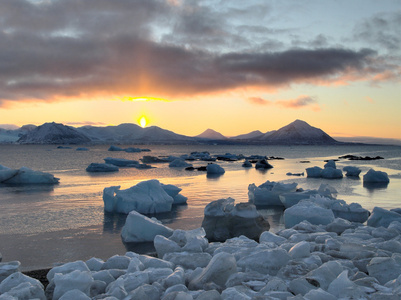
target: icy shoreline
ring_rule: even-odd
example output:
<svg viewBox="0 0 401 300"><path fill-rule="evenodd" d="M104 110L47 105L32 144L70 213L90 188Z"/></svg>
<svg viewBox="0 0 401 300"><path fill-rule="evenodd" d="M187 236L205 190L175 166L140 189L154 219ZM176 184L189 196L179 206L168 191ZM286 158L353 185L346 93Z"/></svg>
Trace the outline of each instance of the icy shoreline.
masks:
<svg viewBox="0 0 401 300"><path fill-rule="evenodd" d="M50 283L45 290L41 283L18 272L19 263L2 263L0 274L4 275L6 269L9 273L0 284L0 299L12 299L16 296L21 297L27 293L39 299L93 299L136 299L141 296L145 299L316 299L349 299L354 296L360 299L394 299L401 296L401 223L397 221L390 222L388 228L367 226L337 218L328 225L313 225L305 221L291 228L282 230L275 234L268 231L262 232L259 242L243 237L233 238L221 243L210 243L204 238L205 232L201 229L189 231L175 230L169 238L157 236L154 242L159 258L128 252L124 255L115 255L104 261L95 257L85 262L81 261L71 262L54 268L46 275Z"/></svg>

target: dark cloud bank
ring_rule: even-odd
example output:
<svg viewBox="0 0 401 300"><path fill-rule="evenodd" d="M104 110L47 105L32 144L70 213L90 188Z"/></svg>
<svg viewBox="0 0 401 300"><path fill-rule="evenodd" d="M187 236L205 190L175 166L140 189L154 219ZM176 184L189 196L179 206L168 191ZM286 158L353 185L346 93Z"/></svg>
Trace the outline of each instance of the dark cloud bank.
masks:
<svg viewBox="0 0 401 300"><path fill-rule="evenodd" d="M194 25L184 28L176 24L180 19L178 8L164 1L149 0L145 1L120 1L88 0L84 1L60 0L38 5L24 0L2 0L0 14L0 102L6 100L33 99L52 100L63 97L107 95L111 97L125 95L136 96L188 96L223 91L234 88L258 86L273 89L297 83L331 83L352 72L354 80L362 77L369 73L376 74L384 71L382 67L377 67L378 55L373 49L354 50L338 47L304 49L304 48L271 51L267 48L253 51L212 51L210 47L201 48L202 38L210 45L211 40L218 46L218 41L226 39L241 41L240 37L226 31L217 30L221 21L211 20L198 13L185 14L185 23ZM182 37L197 36L197 45L186 45ZM178 28L176 39L168 39L174 32L163 33L163 28Z"/></svg>

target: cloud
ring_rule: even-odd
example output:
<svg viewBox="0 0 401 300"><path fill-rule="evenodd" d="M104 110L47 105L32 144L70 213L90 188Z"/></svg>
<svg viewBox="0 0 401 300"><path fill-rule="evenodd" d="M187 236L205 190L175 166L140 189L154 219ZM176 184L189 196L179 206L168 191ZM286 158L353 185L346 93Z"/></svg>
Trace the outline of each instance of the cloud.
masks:
<svg viewBox="0 0 401 300"><path fill-rule="evenodd" d="M273 101L262 99L264 98L256 97L248 97L247 101L254 104L263 105L274 105L286 108L295 109L307 108L312 110L315 111L321 111L320 107L317 102L313 97L307 96L302 95L295 99L290 99Z"/></svg>
<svg viewBox="0 0 401 300"><path fill-rule="evenodd" d="M283 45L275 39L279 31L251 24L247 27L232 23L230 16L239 15L243 12L248 16L259 10L261 20L269 15L270 7L260 11L257 6L231 7L218 10L197 2L153 0L99 0L71 1L67 0L32 2L21 0L3 0L0 12L0 69L0 105L5 106L7 101L32 100L51 101L80 98L93 99L112 99L128 97L148 97L165 99L190 98L199 95L224 92L233 89L257 87L267 90L283 88L300 83L323 84L334 84L345 80L350 81L363 80L367 78L378 81L396 78L391 64L382 64L384 59L371 49L352 50L341 47L282 49ZM255 45L251 38L255 36L262 39L263 33L269 33L263 41ZM324 45L324 36L318 39L318 45Z"/></svg>
<svg viewBox="0 0 401 300"><path fill-rule="evenodd" d="M386 49L390 52L398 52L401 48L401 37L400 33L401 23L401 12L399 11L388 13L380 13L375 15L368 19L366 19L356 25L353 32L354 38L358 40L366 42L372 45L380 45Z"/></svg>
<svg viewBox="0 0 401 300"><path fill-rule="evenodd" d="M247 100L251 103L261 105L267 105L272 103L271 101L263 99L264 98L256 97L249 97Z"/></svg>

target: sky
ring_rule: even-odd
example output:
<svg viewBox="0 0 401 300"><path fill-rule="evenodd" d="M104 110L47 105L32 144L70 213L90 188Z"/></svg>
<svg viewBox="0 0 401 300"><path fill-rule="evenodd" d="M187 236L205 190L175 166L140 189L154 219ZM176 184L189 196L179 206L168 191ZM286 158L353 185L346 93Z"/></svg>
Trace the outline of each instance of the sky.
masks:
<svg viewBox="0 0 401 300"><path fill-rule="evenodd" d="M301 119L333 136L365 136L401 139L401 0L289 0L283 1L225 0L2 0L0 14L0 124L17 125L31 124L40 125L46 122L56 122L78 127L83 125L104 126L138 122L144 116L147 120L147 126L156 126L193 137L210 127L228 137L259 130L263 132L278 129L297 119Z"/></svg>

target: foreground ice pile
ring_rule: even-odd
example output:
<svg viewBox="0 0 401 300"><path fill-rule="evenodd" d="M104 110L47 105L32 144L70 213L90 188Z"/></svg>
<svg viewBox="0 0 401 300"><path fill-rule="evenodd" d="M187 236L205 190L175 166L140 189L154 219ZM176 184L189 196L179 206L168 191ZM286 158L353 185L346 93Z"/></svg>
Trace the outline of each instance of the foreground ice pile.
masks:
<svg viewBox="0 0 401 300"><path fill-rule="evenodd" d="M178 193L182 190L174 185L165 185L156 180L150 180L141 182L136 185L122 191L119 186L113 186L105 188L103 192L104 209L106 212L129 213L134 210L142 214L149 214L167 212L171 211L173 204L182 204L186 202L187 198Z"/></svg>
<svg viewBox="0 0 401 300"><path fill-rule="evenodd" d="M59 182L59 178L55 178L52 174L44 172L38 171L33 170L26 167L22 167L19 169L11 169L0 164L0 183L13 184L56 184Z"/></svg>
<svg viewBox="0 0 401 300"><path fill-rule="evenodd" d="M124 255L115 255L106 261L96 258L92 258L85 262L81 261L72 262L52 268L47 275L50 283L45 291L39 282L18 272L19 263L13 262L0 264L0 275L8 271L0 284L0 299L121 299L266 299L310 300L321 299L401 299L401 221L392 221L387 227L372 227L337 218L326 225L314 225L304 221L288 229L281 230L275 234L268 231L262 232L258 242L243 236L221 242L209 243L202 228L189 231L175 230L167 236L159 235L155 237L154 242L158 258L129 252Z"/></svg>

